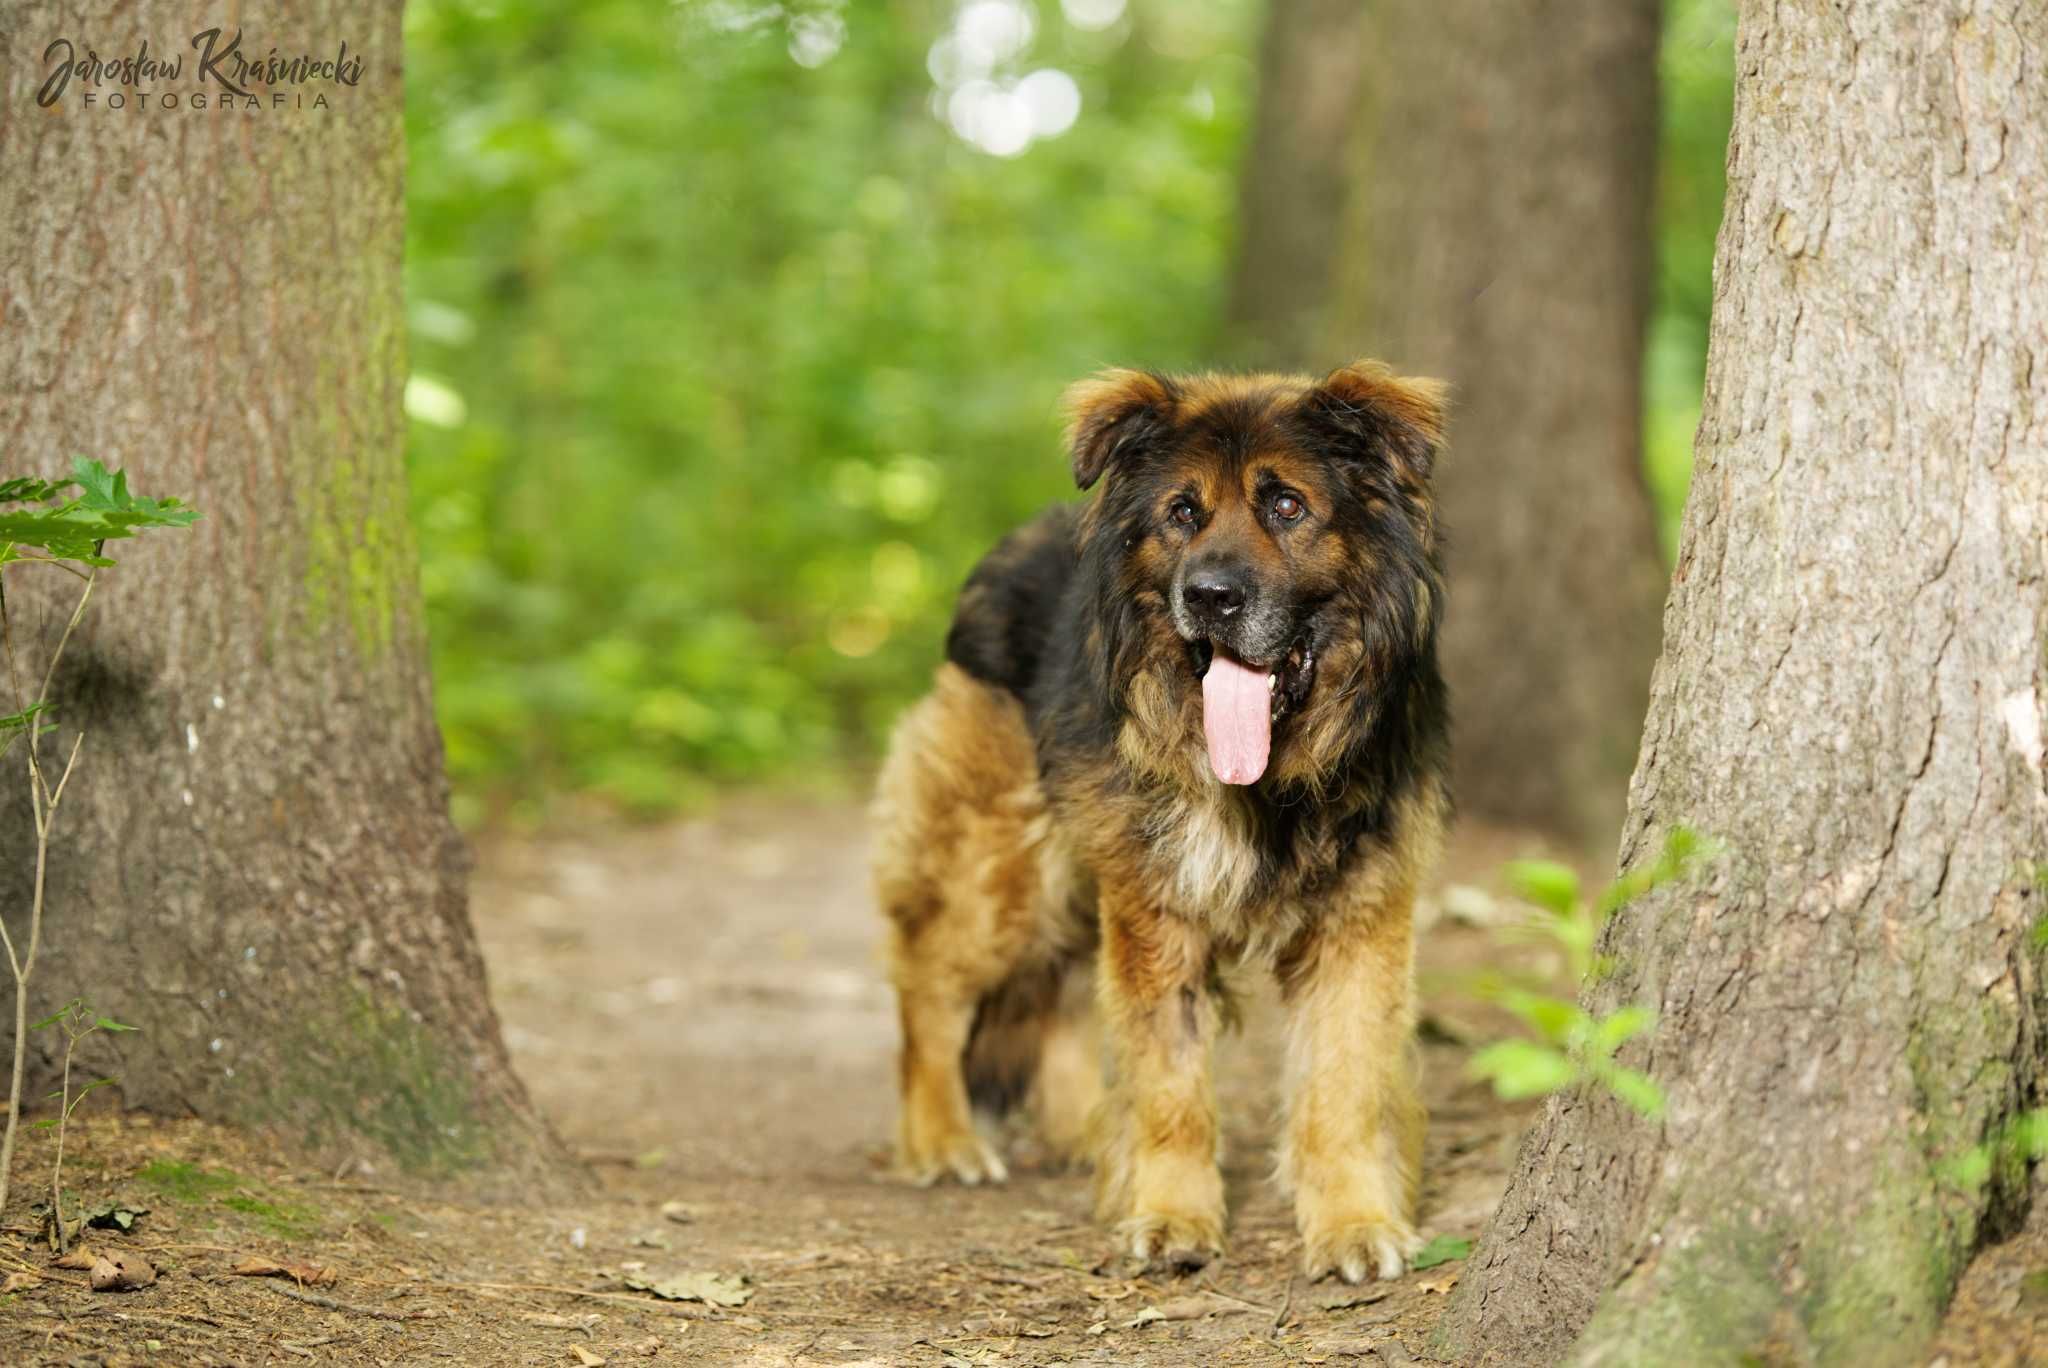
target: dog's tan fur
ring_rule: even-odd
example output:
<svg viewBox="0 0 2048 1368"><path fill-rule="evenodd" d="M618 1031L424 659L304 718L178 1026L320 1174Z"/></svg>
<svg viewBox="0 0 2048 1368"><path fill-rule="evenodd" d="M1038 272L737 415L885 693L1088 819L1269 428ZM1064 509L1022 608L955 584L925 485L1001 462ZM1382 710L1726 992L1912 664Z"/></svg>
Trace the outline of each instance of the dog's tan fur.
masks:
<svg viewBox="0 0 2048 1368"><path fill-rule="evenodd" d="M1249 793L1214 782L1203 761L1200 701L1173 672L1186 669L1164 637L1124 680L1114 744L1068 752L1052 771L1017 695L950 662L898 729L878 786L876 868L904 1034L899 1164L911 1179L1002 1180L1004 1161L975 1125L969 1091L984 1084L1026 1099L1055 1153L1094 1160L1097 1210L1143 1258L1196 1265L1223 1249L1225 1215L1210 1055L1225 1009L1215 985L1226 962L1262 963L1276 975L1287 1014L1286 1118L1277 1172L1293 1195L1309 1274L1396 1276L1420 1245L1415 1219L1423 1125L1412 1050L1412 905L1441 839L1447 803L1438 768L1426 767L1385 798L1370 848L1304 834L1296 874L1277 873L1255 839L1263 813ZM1341 691L1372 675L1362 638L1330 641L1322 679L1273 769L1313 779L1345 742ZM1346 403L1382 402L1390 421L1419 423L1438 440L1438 392L1362 366ZM1114 1085L1104 1094L1087 1013L1058 988L1063 971L1095 950L1095 997ZM1288 404L1314 382L1207 378L1171 383L1177 413L1204 402L1240 402L1248 386L1284 384ZM1078 427L1163 380L1117 372L1077 393ZM1318 800L1334 815L1372 797L1344 786ZM1414 607L1433 631L1433 584L1421 582ZM1326 554L1371 558L1373 546L1329 547ZM1032 533L991 560L1028 550ZM971 585L960 611L981 612ZM1099 628L1077 621L1058 628L1082 634Z"/></svg>

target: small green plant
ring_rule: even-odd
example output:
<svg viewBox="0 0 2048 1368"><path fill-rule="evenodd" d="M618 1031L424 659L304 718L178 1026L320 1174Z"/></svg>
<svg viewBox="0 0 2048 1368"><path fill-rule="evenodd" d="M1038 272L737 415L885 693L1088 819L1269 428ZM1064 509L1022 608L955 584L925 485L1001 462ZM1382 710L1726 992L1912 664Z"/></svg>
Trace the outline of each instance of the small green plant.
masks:
<svg viewBox="0 0 2048 1368"><path fill-rule="evenodd" d="M0 1211L5 1209L21 1107L28 1032L27 1009L30 982L41 941L49 845L53 825L83 742L82 732L74 739L63 766L53 778L44 762L42 739L57 728L48 722L50 687L68 645L89 604L101 570L115 563L104 554L107 541L131 537L146 529L188 526L199 514L176 499L153 500L130 493L124 472L110 472L99 462L78 457L71 479L54 481L25 477L0 481L0 649L16 710L0 719L0 759L24 741L35 838L34 875L25 944L19 944L0 917L0 937L14 981L15 1033L4 1136L0 1136ZM32 695L23 687L7 611L5 574L23 565L40 565L75 577L83 586ZM62 1236L61 1211L55 1221Z"/></svg>
<svg viewBox="0 0 2048 1368"><path fill-rule="evenodd" d="M1542 987L1497 973L1479 976L1472 984L1474 994L1499 1005L1523 1022L1533 1035L1500 1040L1478 1050L1466 1066L1473 1076L1490 1082L1498 1096L1509 1101L1544 1095L1587 1081L1597 1083L1640 1114L1653 1119L1662 1115L1666 1102L1661 1088L1647 1075L1614 1062L1620 1046L1654 1028L1655 1016L1648 1008L1629 1004L1597 1018L1577 1002L1556 996ZM1600 930L1618 909L1659 885L1682 876L1709 851L1697 835L1681 827L1670 833L1657 859L1623 875L1594 900L1583 898L1576 873L1562 864L1537 860L1511 862L1504 873L1517 895L1536 909L1533 919L1502 931L1505 939L1540 939L1562 949L1574 982L1583 986L1604 977L1613 967L1595 950Z"/></svg>
<svg viewBox="0 0 2048 1368"><path fill-rule="evenodd" d="M80 1041L96 1031L127 1032L139 1029L96 1014L82 998L74 998L55 1013L30 1027L34 1031L60 1026L66 1036L60 1088L46 1096L59 1101L58 1114L37 1123L37 1129L56 1129L57 1143L51 1182L53 1238L59 1255L65 1252L67 1235L62 1206L61 1176L68 1120L81 1102L93 1091L116 1082L112 1077L103 1077L85 1086L74 1097L69 1087L73 1057Z"/></svg>

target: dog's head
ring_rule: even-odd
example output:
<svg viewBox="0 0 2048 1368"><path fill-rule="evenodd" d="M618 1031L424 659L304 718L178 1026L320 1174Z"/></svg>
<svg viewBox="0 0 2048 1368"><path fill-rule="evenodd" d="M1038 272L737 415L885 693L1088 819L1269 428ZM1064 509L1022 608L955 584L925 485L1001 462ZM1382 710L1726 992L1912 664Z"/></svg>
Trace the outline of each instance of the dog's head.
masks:
<svg viewBox="0 0 2048 1368"><path fill-rule="evenodd" d="M1104 484L1088 514L1086 537L1121 599L1108 667L1113 688L1143 684L1162 730L1190 715L1196 694L1209 767L1226 784L1311 779L1343 749L1375 670L1391 677L1409 656L1433 650L1437 585L1435 516L1429 481L1443 433L1442 385L1397 377L1378 363L1360 362L1317 380L1263 375L1171 377L1138 371L1108 371L1069 390L1070 442L1076 481L1084 489Z"/></svg>

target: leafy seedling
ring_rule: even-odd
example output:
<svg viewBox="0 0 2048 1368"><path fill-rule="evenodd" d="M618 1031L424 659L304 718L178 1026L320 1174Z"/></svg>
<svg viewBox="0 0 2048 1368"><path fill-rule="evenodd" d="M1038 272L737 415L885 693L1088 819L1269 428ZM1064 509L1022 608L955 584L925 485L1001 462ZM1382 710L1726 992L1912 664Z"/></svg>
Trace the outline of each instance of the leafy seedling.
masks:
<svg viewBox="0 0 2048 1368"><path fill-rule="evenodd" d="M113 1078L101 1078L81 1089L75 1096L71 1094L69 1084L74 1053L81 1040L98 1031L127 1032L139 1029L96 1014L82 998L74 998L57 1012L30 1027L32 1031L61 1026L66 1036L61 1087L46 1096L61 1103L57 1116L38 1122L36 1129L56 1129L57 1145L52 1177L53 1229L55 1247L61 1255L66 1247L67 1229L62 1213L61 1176L68 1120L85 1097L97 1089L115 1083Z"/></svg>
<svg viewBox="0 0 2048 1368"><path fill-rule="evenodd" d="M1625 1043L1654 1029L1655 1013L1640 1005L1628 1005L1598 1017L1579 1004L1497 973L1472 978L1471 992L1506 1009L1528 1028L1530 1035L1499 1040L1477 1051L1467 1063L1469 1075L1488 1082L1504 1101L1541 1097L1591 1080L1638 1113L1652 1119L1662 1116L1666 1102L1661 1088L1643 1072L1616 1063L1615 1054ZM1505 870L1508 882L1535 915L1519 927L1503 929L1503 937L1546 940L1562 949L1575 982L1584 985L1602 979L1613 967L1596 950L1601 930L1618 909L1664 883L1680 878L1712 851L1696 834L1682 828L1672 831L1657 859L1625 874L1595 899L1584 898L1576 874L1566 865L1540 860L1513 861Z"/></svg>
<svg viewBox="0 0 2048 1368"><path fill-rule="evenodd" d="M27 1017L30 983L41 943L51 834L84 738L76 736L62 768L53 778L44 765L40 742L56 728L46 723L51 685L66 649L91 600L100 570L115 563L105 555L106 544L147 530L188 527L200 514L180 500L144 498L129 491L125 472L107 470L99 461L76 457L71 478L55 481L23 476L0 481L0 654L14 710L0 716L0 758L26 738L28 783L34 831L34 872L25 943L19 944L4 919L0 919L0 948L4 948L14 985L14 1041L4 1134L0 1134L0 1211L5 1208L20 1117L29 1026ZM5 572L25 563L50 567L81 580L84 586L51 652L34 695L23 689L7 609ZM66 1047L65 1085L60 1091L58 1158L52 1193L61 1179L64 1125L76 1104L69 1091L70 1048ZM66 1236L60 1198L51 1220L60 1252ZM94 1029L133 1029L99 1018ZM101 1079L81 1092L80 1097L111 1080Z"/></svg>

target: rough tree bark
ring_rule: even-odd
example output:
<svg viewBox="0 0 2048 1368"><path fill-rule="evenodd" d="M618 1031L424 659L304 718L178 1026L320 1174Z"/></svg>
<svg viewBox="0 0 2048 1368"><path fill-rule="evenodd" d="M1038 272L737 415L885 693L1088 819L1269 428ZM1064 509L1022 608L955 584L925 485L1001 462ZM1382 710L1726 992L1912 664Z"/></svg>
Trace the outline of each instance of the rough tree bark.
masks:
<svg viewBox="0 0 2048 1368"><path fill-rule="evenodd" d="M1649 212L1656 143L1657 0L1542 0L1512 5L1389 0L1372 6L1351 218L1340 268L1331 355L1368 354L1454 381L1452 453L1439 470L1438 490L1451 541L1444 654L1457 720L1456 789L1462 809L1604 840L1617 828L1647 693L1665 579L1641 466L1641 357L1651 271Z"/></svg>
<svg viewBox="0 0 2048 1368"><path fill-rule="evenodd" d="M2048 11L2030 0L1864 0L1839 4L1747 2L1741 8L1728 206L1719 243L1709 373L1691 500L1620 854L1624 867L1644 858L1675 823L1718 836L1727 852L1692 882L1627 909L1604 938L1617 967L1592 998L1654 1006L1661 1025L1633 1060L1664 1083L1671 1108L1653 1125L1594 1095L1555 1097L1524 1145L1511 1188L1459 1290L1447 1331L1463 1362L1643 1364L1745 1362L1915 1363L1974 1245L2012 1223L2028 1196L2026 1168L2000 1142L2015 1115L2044 1101L2040 872L2048 847L2042 737L2048 686L2048 134ZM1989 1141L1994 1180L1974 1186L1948 1165Z"/></svg>
<svg viewBox="0 0 2048 1368"><path fill-rule="evenodd" d="M1227 310L1223 352L1245 363L1274 369L1326 369L1347 359L1321 356L1329 324L1333 275L1352 172L1351 142L1365 62L1366 0L1271 0L1261 54L1254 125L1240 177L1239 242Z"/></svg>
<svg viewBox="0 0 2048 1368"><path fill-rule="evenodd" d="M554 1172L562 1154L509 1069L466 910L464 846L451 823L430 689L404 473L403 160L400 5L377 0L251 5L226 18L204 3L36 2L0 13L0 452L16 473L61 474L77 452L126 468L140 491L189 498L204 521L118 547L53 689L58 719L85 743L55 834L46 939L34 991L45 1007L80 994L141 1032L93 1039L94 1066L118 1077L129 1106L283 1128L321 1150L388 1155L417 1171ZM192 34L242 24L244 55L360 54L359 85L252 86L259 108L220 107L220 86L198 79ZM136 89L74 81L52 109L38 106L46 45L61 37L106 56L184 57L182 76L143 83L180 106L139 108ZM25 668L47 652L78 585L34 567L8 575L9 604ZM26 909L27 787L11 761L0 789L0 904L11 921Z"/></svg>

